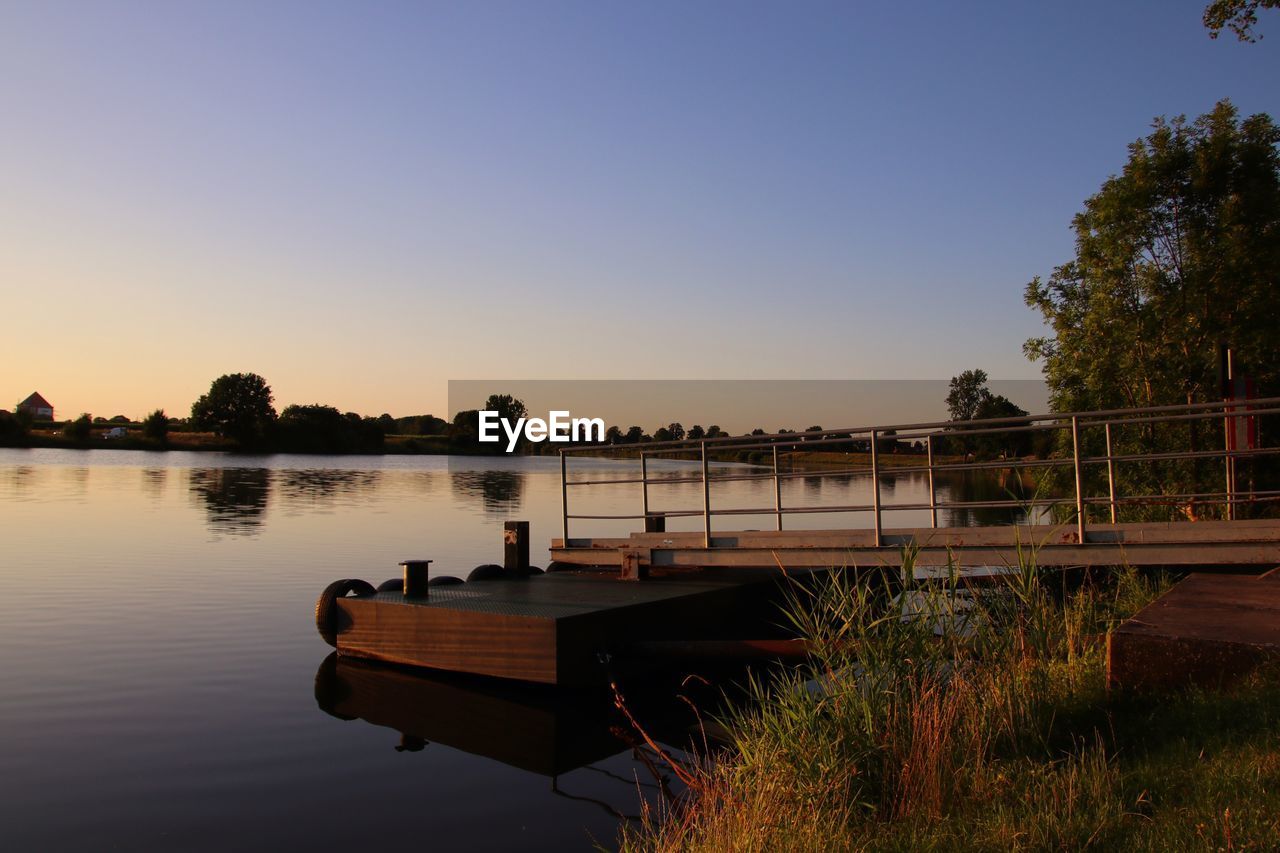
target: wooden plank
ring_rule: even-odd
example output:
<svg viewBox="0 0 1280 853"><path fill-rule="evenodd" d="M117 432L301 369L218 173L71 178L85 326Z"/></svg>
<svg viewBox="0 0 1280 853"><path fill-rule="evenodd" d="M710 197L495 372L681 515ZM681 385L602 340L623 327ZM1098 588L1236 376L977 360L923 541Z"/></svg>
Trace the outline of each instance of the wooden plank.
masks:
<svg viewBox="0 0 1280 853"><path fill-rule="evenodd" d="M1270 577L1192 574L1116 629L1108 637L1108 685L1128 689L1168 688L1191 683L1212 686L1237 678L1267 660L1280 661L1280 580Z"/></svg>
<svg viewBox="0 0 1280 853"><path fill-rule="evenodd" d="M557 573L524 579L479 581L456 587L437 587L427 599L407 599L395 592L338 600L338 654L430 668L553 684L600 684L608 679L607 658L602 657L614 643L642 638L698 638L742 636L742 632L778 620L773 603L777 580L762 575L654 577L639 583L622 582L615 574L574 575Z"/></svg>
<svg viewBox="0 0 1280 853"><path fill-rule="evenodd" d="M1040 564L1047 566L1098 565L1272 565L1280 563L1280 522L1272 519L1231 522L1172 522L1090 527L1085 545L1079 545L1074 527L1044 525L960 528L889 529L883 533L884 546L875 548L871 530L767 531L726 532L713 535L711 549L703 548L700 533L634 534L626 538L572 539L566 549L559 540L552 540L551 558L567 564L619 566L621 549L650 548L652 565L675 567L712 566L765 569L857 565L901 565L900 549L911 544L921 549L916 562L923 566L945 565L952 558L961 566L1015 564L1018 546L1036 545Z"/></svg>
<svg viewBox="0 0 1280 853"><path fill-rule="evenodd" d="M339 598L339 650L341 654L395 663L545 683L556 684L556 627L553 619L409 605L380 596L376 598Z"/></svg>

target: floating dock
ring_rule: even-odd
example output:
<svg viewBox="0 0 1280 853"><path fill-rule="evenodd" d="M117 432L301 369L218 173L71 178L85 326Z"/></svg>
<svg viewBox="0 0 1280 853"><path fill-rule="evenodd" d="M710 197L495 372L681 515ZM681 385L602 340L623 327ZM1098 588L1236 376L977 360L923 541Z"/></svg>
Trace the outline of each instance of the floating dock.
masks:
<svg viewBox="0 0 1280 853"><path fill-rule="evenodd" d="M477 567L466 583L444 577L427 580L427 561L405 561L403 582L391 580L377 589L361 580L339 580L325 590L316 606L317 628L341 656L559 686L598 686L610 683L616 664L642 668L654 650L707 642L723 653L724 644L742 640L763 641L781 637L779 606L787 580L779 574L716 569L665 572L630 562L611 570L572 570L572 566L544 573L528 564L528 523L508 522L505 529L506 563Z"/></svg>
<svg viewBox="0 0 1280 853"><path fill-rule="evenodd" d="M1114 630L1108 638L1108 684L1123 689L1173 688L1190 684L1213 687L1235 679L1268 662L1280 664L1280 569L1261 575L1193 573Z"/></svg>

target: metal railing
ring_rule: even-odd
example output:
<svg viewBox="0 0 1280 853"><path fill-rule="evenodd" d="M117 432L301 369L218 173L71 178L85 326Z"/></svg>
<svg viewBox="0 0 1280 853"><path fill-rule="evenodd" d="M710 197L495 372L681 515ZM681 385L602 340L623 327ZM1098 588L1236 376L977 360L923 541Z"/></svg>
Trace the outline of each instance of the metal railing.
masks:
<svg viewBox="0 0 1280 853"><path fill-rule="evenodd" d="M1241 459L1280 453L1280 446L1239 448L1237 425L1244 419L1280 414L1280 397L973 420L899 424L637 444L581 446L560 450L563 538L568 544L570 520L643 520L647 530L659 519L702 516L705 547L711 547L714 516L774 515L779 531L787 514L824 513L871 513L875 544L883 543L883 517L886 512L929 510L931 527L938 527L939 510L1017 509L1073 503L1077 541L1085 543L1089 506L1108 506L1110 524L1116 524L1119 507L1189 501L1224 506L1224 518L1235 519L1239 503L1280 500L1280 490L1238 489L1237 462ZM1071 466L1074 484L1070 498L1033 496L1023 499L971 501L939 500L937 475L952 472L1054 468ZM1223 462L1223 490L1122 496L1118 489L1117 465L1217 458ZM966 454L963 462L938 462L934 444L995 435L1005 436L1046 431L1070 431L1070 455L1051 455L1041 458L1003 458L979 461ZM1220 448L1114 454L1113 433L1117 428L1221 419L1223 428ZM783 506L782 482L793 477L819 478L869 474L871 481L871 503L829 506ZM923 443L924 465L894 465L894 474L927 474L929 502L883 504L881 492L881 442L891 440ZM778 450L793 449L814 450L825 445L850 445L854 442L866 443L870 467L781 471ZM639 514L571 514L569 493L594 486L638 485ZM712 483L772 480L773 507L712 509ZM635 458L638 453L639 478L569 479L569 458L582 455ZM650 485L701 484L702 509L655 511L650 502ZM715 456L745 451L770 451L771 471L710 476ZM700 462L700 470L691 476L650 477L649 459L669 456ZM1092 466L1105 466L1107 496L1087 494L1085 471ZM1091 456L1083 451L1085 433L1102 429L1105 454Z"/></svg>

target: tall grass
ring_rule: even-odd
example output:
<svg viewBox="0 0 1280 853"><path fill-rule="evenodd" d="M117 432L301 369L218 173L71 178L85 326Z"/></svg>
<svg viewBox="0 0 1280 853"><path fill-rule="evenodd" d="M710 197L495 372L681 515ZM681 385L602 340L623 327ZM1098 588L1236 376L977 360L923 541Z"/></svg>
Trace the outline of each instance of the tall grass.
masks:
<svg viewBox="0 0 1280 853"><path fill-rule="evenodd" d="M1142 849L1280 849L1280 681L1263 675L1227 693L1189 693L1167 702L1107 695L1104 682L1105 631L1158 595L1164 583L1121 569L1104 584L1087 578L1072 588L1040 572L1031 547L1024 549L1017 570L985 590L970 589L954 571L938 582L896 594L897 578L851 572L827 574L810 587L796 586L786 614L815 651L809 665L754 679L748 687L753 699L723 721L730 746L693 769L688 797L649 814L642 828L623 831L626 848L715 850L940 849L1079 849L1094 846Z"/></svg>

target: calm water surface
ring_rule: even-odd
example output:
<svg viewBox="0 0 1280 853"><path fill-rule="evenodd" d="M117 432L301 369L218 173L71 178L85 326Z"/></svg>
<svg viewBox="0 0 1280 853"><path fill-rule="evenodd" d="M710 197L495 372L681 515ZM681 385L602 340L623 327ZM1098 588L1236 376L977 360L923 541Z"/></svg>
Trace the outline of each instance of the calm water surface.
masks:
<svg viewBox="0 0 1280 853"><path fill-rule="evenodd" d="M561 529L558 460L530 458L248 456L174 452L0 450L0 527L3 537L0 643L0 820L7 849L368 849L582 849L614 843L620 815L634 815L653 780L622 742L603 742L589 721L591 699L500 693L481 685L359 671L331 696L333 665L312 621L315 597L328 582L344 576L378 581L394 576L401 558L433 558L433 573L464 575L478 563L501 562L501 522L519 518L532 522L535 563L545 563L545 543ZM868 502L866 478L788 481L783 496L788 506ZM594 488L573 511L605 514L637 511L636 486ZM771 481L716 485L717 506L771 506ZM655 510L700 507L700 485L654 486L650 496ZM884 479L887 502L928 500L924 478ZM575 459L574 474L625 476L617 463ZM831 527L850 518L797 516L791 527ZM573 535L624 533L627 524L595 523ZM740 517L735 527L769 527L771 518ZM927 517L903 513L889 523L927 524ZM670 529L697 529L701 519L683 519Z"/></svg>

